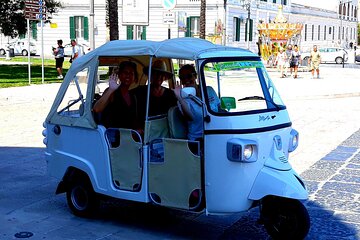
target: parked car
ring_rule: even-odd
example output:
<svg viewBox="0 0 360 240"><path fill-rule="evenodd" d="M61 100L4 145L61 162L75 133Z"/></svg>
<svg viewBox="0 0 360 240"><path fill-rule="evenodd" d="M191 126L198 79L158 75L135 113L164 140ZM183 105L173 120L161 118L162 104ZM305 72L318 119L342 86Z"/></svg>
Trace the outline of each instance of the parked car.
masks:
<svg viewBox="0 0 360 240"><path fill-rule="evenodd" d="M0 46L0 55L5 55L6 53L6 49L8 48L8 44L4 44Z"/></svg>
<svg viewBox="0 0 360 240"><path fill-rule="evenodd" d="M20 55L27 56L28 54L28 41L24 39L20 39L13 42L10 42L8 45L9 48L13 48L14 50L14 54L16 55ZM30 55L36 55L37 51L37 47L35 43L31 41L30 42ZM4 49L0 49L0 54L6 55L6 48Z"/></svg>
<svg viewBox="0 0 360 240"><path fill-rule="evenodd" d="M64 45L64 53L65 57L71 57L72 55L72 46L69 42L69 44ZM88 53L91 49L89 48L91 47L86 44L82 43L78 43L78 47L79 45L82 50L83 55L84 54Z"/></svg>
<svg viewBox="0 0 360 240"><path fill-rule="evenodd" d="M360 62L360 54L355 56L355 60L356 62Z"/></svg>
<svg viewBox="0 0 360 240"><path fill-rule="evenodd" d="M319 48L318 50L320 51L321 57L321 62L324 63L332 63L334 62L338 64L344 63L343 62L345 58L345 63L348 59L348 54L346 50L342 48L334 47L329 47L325 48ZM310 56L310 52L303 52L301 55L303 59L303 60L307 62Z"/></svg>

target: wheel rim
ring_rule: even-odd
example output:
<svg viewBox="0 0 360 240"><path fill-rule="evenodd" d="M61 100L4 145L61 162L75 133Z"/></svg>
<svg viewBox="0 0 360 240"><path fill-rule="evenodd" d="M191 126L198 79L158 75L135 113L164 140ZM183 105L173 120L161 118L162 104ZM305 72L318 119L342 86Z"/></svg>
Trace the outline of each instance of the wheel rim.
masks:
<svg viewBox="0 0 360 240"><path fill-rule="evenodd" d="M79 210L81 211L87 208L89 203L89 198L88 193L83 187L79 186L77 186L72 190L71 197L71 201L74 207Z"/></svg>

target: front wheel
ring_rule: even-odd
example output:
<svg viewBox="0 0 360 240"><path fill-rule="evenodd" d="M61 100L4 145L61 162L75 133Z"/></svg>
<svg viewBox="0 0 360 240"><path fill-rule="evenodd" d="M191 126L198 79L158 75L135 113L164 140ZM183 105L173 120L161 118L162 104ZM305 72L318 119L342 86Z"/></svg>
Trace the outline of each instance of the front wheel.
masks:
<svg viewBox="0 0 360 240"><path fill-rule="evenodd" d="M343 58L341 57L337 57L335 60L336 64L342 64L343 62Z"/></svg>
<svg viewBox="0 0 360 240"><path fill-rule="evenodd" d="M24 49L23 51L22 49L22 56L27 56L28 55L28 51Z"/></svg>
<svg viewBox="0 0 360 240"><path fill-rule="evenodd" d="M90 217L98 210L100 203L99 199L97 195L94 191L90 183L83 179L73 182L71 182L69 187L66 193L67 197L67 202L69 207L74 214L75 215L81 217Z"/></svg>
<svg viewBox="0 0 360 240"><path fill-rule="evenodd" d="M294 199L285 198L272 196L268 196L261 201L261 218L264 224L265 228L270 236L275 239L304 239L307 235L309 231L310 225L310 220L308 212L304 205L298 200Z"/></svg>

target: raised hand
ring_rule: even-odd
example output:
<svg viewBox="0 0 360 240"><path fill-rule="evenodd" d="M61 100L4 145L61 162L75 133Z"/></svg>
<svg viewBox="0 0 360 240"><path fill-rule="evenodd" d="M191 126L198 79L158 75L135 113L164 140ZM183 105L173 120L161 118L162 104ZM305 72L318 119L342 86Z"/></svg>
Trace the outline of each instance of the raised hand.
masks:
<svg viewBox="0 0 360 240"><path fill-rule="evenodd" d="M120 83L118 83L118 75L114 73L110 75L109 82L109 89L112 90L116 90L120 85Z"/></svg>

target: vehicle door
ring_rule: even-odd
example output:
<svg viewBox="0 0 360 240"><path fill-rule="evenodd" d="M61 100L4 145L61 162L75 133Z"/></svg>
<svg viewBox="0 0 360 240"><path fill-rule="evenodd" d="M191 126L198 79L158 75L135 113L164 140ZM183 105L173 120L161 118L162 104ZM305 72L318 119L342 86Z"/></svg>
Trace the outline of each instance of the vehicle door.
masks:
<svg viewBox="0 0 360 240"><path fill-rule="evenodd" d="M201 172L200 141L191 141L187 139L187 127L182 115L177 106L172 106L166 114L157 116L149 116L145 123L144 143L148 146L149 168L148 176L149 196L153 203L163 206L189 210L190 209L196 209L200 206L202 197L201 185ZM169 59L163 59L166 63L167 69L173 72L172 61ZM164 84L168 87L173 89L176 78L174 76L171 80Z"/></svg>

